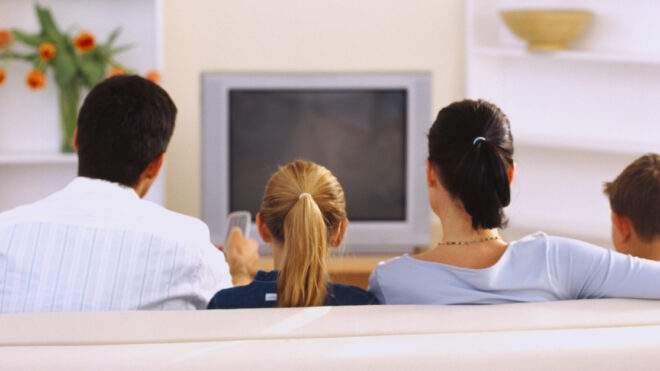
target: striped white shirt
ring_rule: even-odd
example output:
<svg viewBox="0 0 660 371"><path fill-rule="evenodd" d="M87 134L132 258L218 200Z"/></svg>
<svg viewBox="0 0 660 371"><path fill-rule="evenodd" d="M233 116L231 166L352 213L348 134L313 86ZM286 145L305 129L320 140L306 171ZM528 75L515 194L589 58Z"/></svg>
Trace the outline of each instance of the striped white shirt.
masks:
<svg viewBox="0 0 660 371"><path fill-rule="evenodd" d="M170 211L154 203L140 199L133 189L101 180L78 177L62 190L38 202L0 213L0 313L153 309L196 309L205 308L212 295L219 290L231 286L231 276L223 254L211 244L208 227L200 220Z"/></svg>

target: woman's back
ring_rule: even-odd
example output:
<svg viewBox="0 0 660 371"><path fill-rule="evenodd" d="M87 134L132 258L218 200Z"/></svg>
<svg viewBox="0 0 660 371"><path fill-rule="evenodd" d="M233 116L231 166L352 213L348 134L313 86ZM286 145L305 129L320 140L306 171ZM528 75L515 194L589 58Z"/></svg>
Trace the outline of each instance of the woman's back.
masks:
<svg viewBox="0 0 660 371"><path fill-rule="evenodd" d="M494 264L482 269L475 269L416 259L407 255L382 263L375 269L370 278L370 290L383 304L491 304L609 297L660 298L660 286L651 283L660 282L660 263L636 258L575 240L549 236L543 233L537 233L518 241L511 242Z"/></svg>

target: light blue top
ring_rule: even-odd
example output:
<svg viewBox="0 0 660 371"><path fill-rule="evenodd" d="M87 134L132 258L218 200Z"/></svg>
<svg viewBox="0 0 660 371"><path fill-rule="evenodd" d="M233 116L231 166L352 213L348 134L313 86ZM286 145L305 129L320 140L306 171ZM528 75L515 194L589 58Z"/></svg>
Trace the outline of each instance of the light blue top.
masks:
<svg viewBox="0 0 660 371"><path fill-rule="evenodd" d="M369 280L369 289L379 300L381 304L490 304L612 297L660 299L660 262L641 259L572 239L551 236L538 232L518 241L511 242L499 260L493 266L482 269L472 269L419 260L406 255L380 263L372 273Z"/></svg>

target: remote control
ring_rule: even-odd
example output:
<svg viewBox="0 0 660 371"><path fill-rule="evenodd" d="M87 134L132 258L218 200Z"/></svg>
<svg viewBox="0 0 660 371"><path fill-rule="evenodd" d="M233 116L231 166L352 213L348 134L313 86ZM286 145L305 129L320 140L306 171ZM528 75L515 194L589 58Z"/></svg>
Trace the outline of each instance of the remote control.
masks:
<svg viewBox="0 0 660 371"><path fill-rule="evenodd" d="M240 228L245 238L249 238L249 231L251 223L251 215L249 211L236 211L229 214L227 218L226 230L225 239L225 249L227 246L227 241L229 237L231 229L234 227Z"/></svg>

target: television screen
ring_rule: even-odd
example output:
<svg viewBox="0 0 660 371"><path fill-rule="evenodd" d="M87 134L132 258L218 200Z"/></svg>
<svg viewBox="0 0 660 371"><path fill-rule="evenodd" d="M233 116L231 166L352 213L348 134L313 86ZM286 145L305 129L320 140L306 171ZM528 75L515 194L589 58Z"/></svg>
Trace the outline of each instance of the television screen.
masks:
<svg viewBox="0 0 660 371"><path fill-rule="evenodd" d="M229 205L231 210L249 210L254 217L259 210L265 184L278 167L298 159L313 161L326 167L337 177L345 192L348 218L353 221L401 221L406 219L406 143L407 91L402 89L337 90L333 89L311 90L281 90L230 89L229 94L229 170L230 178Z"/></svg>

